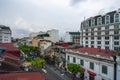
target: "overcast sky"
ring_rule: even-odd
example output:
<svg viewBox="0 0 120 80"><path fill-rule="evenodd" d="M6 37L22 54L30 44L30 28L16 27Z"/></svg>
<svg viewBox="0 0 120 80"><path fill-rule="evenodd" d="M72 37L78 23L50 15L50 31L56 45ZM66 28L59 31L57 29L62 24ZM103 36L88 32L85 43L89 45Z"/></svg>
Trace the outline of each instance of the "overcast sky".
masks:
<svg viewBox="0 0 120 80"><path fill-rule="evenodd" d="M50 29L58 29L63 36L63 34L64 32L69 31L80 31L80 22L84 20L84 17L87 18L97 15L102 14L104 14L110 11L117 10L120 8L120 0L0 0L0 25L5 25L10 26L10 27L12 31L12 36L15 37L19 37L28 36L29 33L32 32L46 31Z"/></svg>

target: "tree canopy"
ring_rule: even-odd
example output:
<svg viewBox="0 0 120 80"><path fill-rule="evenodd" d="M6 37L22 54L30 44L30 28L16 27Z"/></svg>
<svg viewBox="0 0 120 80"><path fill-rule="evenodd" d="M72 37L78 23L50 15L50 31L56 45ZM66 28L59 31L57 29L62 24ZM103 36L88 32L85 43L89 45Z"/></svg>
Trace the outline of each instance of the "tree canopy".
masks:
<svg viewBox="0 0 120 80"><path fill-rule="evenodd" d="M69 64L68 65L68 70L74 74L77 74L79 71L82 75L83 73L84 72L82 68L79 64L75 64L71 63Z"/></svg>
<svg viewBox="0 0 120 80"><path fill-rule="evenodd" d="M31 63L33 66L37 66L41 68L43 68L45 64L45 60L40 58L33 58L35 59L31 61Z"/></svg>
<svg viewBox="0 0 120 80"><path fill-rule="evenodd" d="M29 46L23 45L19 46L19 47L25 54L29 54L32 50L34 52L38 50L38 47Z"/></svg>

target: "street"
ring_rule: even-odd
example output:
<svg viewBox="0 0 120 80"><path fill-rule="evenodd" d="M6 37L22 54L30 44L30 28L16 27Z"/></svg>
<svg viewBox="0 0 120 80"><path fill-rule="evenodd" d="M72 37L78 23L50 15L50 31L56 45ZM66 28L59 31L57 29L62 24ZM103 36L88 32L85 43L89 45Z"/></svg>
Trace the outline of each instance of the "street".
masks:
<svg viewBox="0 0 120 80"><path fill-rule="evenodd" d="M62 75L59 75L54 72L48 67L46 69L47 71L48 72L44 74L44 75L46 79L47 80L63 80L60 76ZM65 79L64 78L64 80L65 80Z"/></svg>

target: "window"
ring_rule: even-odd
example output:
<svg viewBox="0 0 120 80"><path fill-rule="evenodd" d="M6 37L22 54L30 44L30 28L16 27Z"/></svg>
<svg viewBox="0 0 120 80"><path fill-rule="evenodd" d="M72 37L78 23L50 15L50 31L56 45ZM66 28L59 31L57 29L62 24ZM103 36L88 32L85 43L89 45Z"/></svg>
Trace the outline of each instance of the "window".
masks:
<svg viewBox="0 0 120 80"><path fill-rule="evenodd" d="M81 58L80 63L83 67L84 66L84 62Z"/></svg>
<svg viewBox="0 0 120 80"><path fill-rule="evenodd" d="M101 34L100 30L99 32L97 32L98 35L102 35Z"/></svg>
<svg viewBox="0 0 120 80"><path fill-rule="evenodd" d="M95 31L94 30L94 28L91 28L91 32Z"/></svg>
<svg viewBox="0 0 120 80"><path fill-rule="evenodd" d="M108 50L109 50L109 46L105 46L105 49Z"/></svg>
<svg viewBox="0 0 120 80"><path fill-rule="evenodd" d="M94 48L94 45L91 45L92 48Z"/></svg>
<svg viewBox="0 0 120 80"><path fill-rule="evenodd" d="M94 35L94 32L91 32L91 35Z"/></svg>
<svg viewBox="0 0 120 80"><path fill-rule="evenodd" d="M119 14L115 14L114 18L114 22L119 22Z"/></svg>
<svg viewBox="0 0 120 80"><path fill-rule="evenodd" d="M98 30L101 30L101 27L98 27Z"/></svg>
<svg viewBox="0 0 120 80"><path fill-rule="evenodd" d="M106 22L106 24L109 24L110 22L110 16L108 14L105 18Z"/></svg>
<svg viewBox="0 0 120 80"><path fill-rule="evenodd" d="M69 61L70 59L69 55L68 57L67 57Z"/></svg>
<svg viewBox="0 0 120 80"><path fill-rule="evenodd" d="M91 41L91 44L94 44L94 41Z"/></svg>
<svg viewBox="0 0 120 80"><path fill-rule="evenodd" d="M108 30L109 28L109 26L105 26L105 30Z"/></svg>
<svg viewBox="0 0 120 80"><path fill-rule="evenodd" d="M105 31L105 34L108 35L109 35L109 30Z"/></svg>
<svg viewBox="0 0 120 80"><path fill-rule="evenodd" d="M73 57L73 62L76 63L76 59L77 58Z"/></svg>
<svg viewBox="0 0 120 80"><path fill-rule="evenodd" d="M114 39L117 40L119 39L119 36L114 36Z"/></svg>
<svg viewBox="0 0 120 80"><path fill-rule="evenodd" d="M109 45L109 41L105 41L105 44L108 45Z"/></svg>
<svg viewBox="0 0 120 80"><path fill-rule="evenodd" d="M117 51L119 50L119 47L114 47L114 50Z"/></svg>
<svg viewBox="0 0 120 80"><path fill-rule="evenodd" d="M88 42L89 41L86 41L86 45Z"/></svg>
<svg viewBox="0 0 120 80"><path fill-rule="evenodd" d="M93 19L91 20L92 26L95 26L95 19Z"/></svg>
<svg viewBox="0 0 120 80"><path fill-rule="evenodd" d="M90 62L90 69L94 70L94 63L92 62Z"/></svg>
<svg viewBox="0 0 120 80"><path fill-rule="evenodd" d="M89 21L86 21L86 27L89 27Z"/></svg>
<svg viewBox="0 0 120 80"><path fill-rule="evenodd" d="M102 73L107 74L108 73L108 69L107 66L102 65Z"/></svg>
<svg viewBox="0 0 120 80"><path fill-rule="evenodd" d="M86 29L86 32L88 32L88 29Z"/></svg>
<svg viewBox="0 0 120 80"><path fill-rule="evenodd" d="M98 36L97 39L100 40L101 38L102 37Z"/></svg>
<svg viewBox="0 0 120 80"><path fill-rule="evenodd" d="M114 34L119 34L119 30L117 29L118 30L114 30Z"/></svg>
<svg viewBox="0 0 120 80"><path fill-rule="evenodd" d="M101 41L96 42L99 44L101 44Z"/></svg>
<svg viewBox="0 0 120 80"><path fill-rule="evenodd" d="M94 38L95 37L91 37L92 41Z"/></svg>
<svg viewBox="0 0 120 80"><path fill-rule="evenodd" d="M102 23L102 18L100 17L98 18L97 19L97 25L101 25Z"/></svg>
<svg viewBox="0 0 120 80"><path fill-rule="evenodd" d="M108 40L109 40L109 36L105 36L105 39Z"/></svg>
<svg viewBox="0 0 120 80"><path fill-rule="evenodd" d="M114 27L114 29L119 29L119 24L115 24Z"/></svg>
<svg viewBox="0 0 120 80"><path fill-rule="evenodd" d="M101 46L98 46L98 48L101 48Z"/></svg>
<svg viewBox="0 0 120 80"><path fill-rule="evenodd" d="M115 41L114 44L115 45L119 45L119 41Z"/></svg>
<svg viewBox="0 0 120 80"><path fill-rule="evenodd" d="M88 37L85 38L88 39Z"/></svg>
<svg viewBox="0 0 120 80"><path fill-rule="evenodd" d="M88 33L85 34L88 35Z"/></svg>

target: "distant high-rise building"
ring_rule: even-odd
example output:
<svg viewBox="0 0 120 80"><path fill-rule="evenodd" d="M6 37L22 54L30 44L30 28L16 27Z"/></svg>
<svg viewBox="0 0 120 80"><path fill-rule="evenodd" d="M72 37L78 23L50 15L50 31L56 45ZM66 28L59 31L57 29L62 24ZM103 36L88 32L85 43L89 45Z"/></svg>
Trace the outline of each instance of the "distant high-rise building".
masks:
<svg viewBox="0 0 120 80"><path fill-rule="evenodd" d="M85 21L81 22L81 38L80 43L85 47L91 47L104 49L111 50L118 50L120 46L120 11L118 10L110 12L109 12L104 15L99 15L92 17L89 18L84 20Z"/></svg>
<svg viewBox="0 0 120 80"><path fill-rule="evenodd" d="M2 25L0 25L0 43L11 43L11 29L9 27Z"/></svg>
<svg viewBox="0 0 120 80"><path fill-rule="evenodd" d="M66 32L66 33L65 37L64 42L71 42L75 44L80 44L80 32Z"/></svg>

